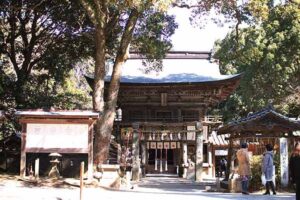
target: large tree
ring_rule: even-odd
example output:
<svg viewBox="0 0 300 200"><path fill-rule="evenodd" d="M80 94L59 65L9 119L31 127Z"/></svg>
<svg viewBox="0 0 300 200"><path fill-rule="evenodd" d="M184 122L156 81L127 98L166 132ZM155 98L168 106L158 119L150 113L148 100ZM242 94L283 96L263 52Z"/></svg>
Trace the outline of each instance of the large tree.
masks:
<svg viewBox="0 0 300 200"><path fill-rule="evenodd" d="M21 108L28 108L50 106L54 103L54 100L45 101L45 97L54 98L56 88L63 84L74 64L83 57L91 54L93 48L86 48L90 41L87 36L92 30L89 25L88 20L79 3L73 2L42 0L44 1L28 0L4 0L0 2L0 57L1 61L0 66L1 78L0 91L5 99L0 99L1 104L9 99L15 102L16 107Z"/></svg>
<svg viewBox="0 0 300 200"><path fill-rule="evenodd" d="M171 45L169 37L174 31L175 25L172 17L167 16L164 12L169 5L171 1L100 1L81 0L82 5L85 9L95 29L95 65L93 95L93 109L101 114L100 118L97 122L95 138L94 153L94 160L96 164L102 163L106 161L108 154L110 140L114 121L122 67L129 56L129 49L131 44L133 49L143 53L148 57L149 64L157 64L154 58L161 57L170 49ZM104 79L106 75L106 67L109 62L113 68L106 96L108 98L104 99Z"/></svg>
<svg viewBox="0 0 300 200"><path fill-rule="evenodd" d="M244 114L261 108L265 106L270 102L288 112L293 112L285 106L281 106L287 103L287 95L295 94L299 91L300 73L300 15L300 10L299 3L287 2L288 3L270 7L265 17L255 24L247 27L240 30L238 40L236 37L236 32L232 32L226 36L224 40L217 42L215 56L218 60L222 71L226 73L244 73L238 93L232 97L227 105L227 109L235 109L229 112L236 112L240 114ZM294 100L293 106L297 109L295 98L289 98ZM300 104L298 99L298 107Z"/></svg>
<svg viewBox="0 0 300 200"><path fill-rule="evenodd" d="M265 9L269 1L264 1L252 0L248 2L239 3L239 1L211 0L198 1L186 0L171 0L165 1L161 0L143 1L137 1L127 0L123 1L105 0L80 0L81 3L94 26L95 30L95 64L93 96L93 106L94 110L100 113L101 117L97 123L95 142L94 160L96 164L105 162L108 154L109 144L115 116L122 66L128 58L130 45L136 50L147 55L148 59L152 65L149 69L157 69L156 63L160 67L161 62L157 62L154 58L163 58L164 54L170 47L168 37L173 31L173 27L169 27L167 17L164 12L171 6L192 9L194 14L191 19L197 19L198 16L203 21L203 16L207 15L213 10L219 14L224 14L226 19L235 21L235 30L238 35L239 26L244 22L250 23L254 18L255 14L259 13ZM113 71L106 95L104 95L104 78L106 74L106 66L109 60L113 66Z"/></svg>

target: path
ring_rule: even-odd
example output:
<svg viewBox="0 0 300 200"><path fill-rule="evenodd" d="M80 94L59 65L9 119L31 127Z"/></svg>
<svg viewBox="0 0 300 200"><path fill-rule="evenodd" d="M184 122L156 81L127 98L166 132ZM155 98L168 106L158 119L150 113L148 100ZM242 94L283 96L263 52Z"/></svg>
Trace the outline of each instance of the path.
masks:
<svg viewBox="0 0 300 200"><path fill-rule="evenodd" d="M226 193L208 192L204 191L206 185L211 185L211 183L200 184L190 181L178 178L170 177L147 177L140 182L131 189L119 191L114 191L96 188L84 188L84 200L124 200L222 200L239 200L243 199L268 200L295 200L295 194L285 193L286 194L281 193L275 196L266 196L259 194L255 194L247 195ZM25 187L21 185L15 184L12 181L5 184L0 183L0 199L3 200L79 200L79 188L49 188L29 187Z"/></svg>

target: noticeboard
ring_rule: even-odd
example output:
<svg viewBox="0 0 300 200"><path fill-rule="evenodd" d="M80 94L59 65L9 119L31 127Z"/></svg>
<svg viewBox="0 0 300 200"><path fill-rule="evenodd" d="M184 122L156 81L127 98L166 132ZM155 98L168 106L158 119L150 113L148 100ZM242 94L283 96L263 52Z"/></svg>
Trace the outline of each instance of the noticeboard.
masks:
<svg viewBox="0 0 300 200"><path fill-rule="evenodd" d="M47 151L47 149L81 149L82 152L88 152L88 143L89 128L88 124L48 124L28 123L26 130L26 144L25 148L27 152L29 152L34 149L38 149L41 151Z"/></svg>

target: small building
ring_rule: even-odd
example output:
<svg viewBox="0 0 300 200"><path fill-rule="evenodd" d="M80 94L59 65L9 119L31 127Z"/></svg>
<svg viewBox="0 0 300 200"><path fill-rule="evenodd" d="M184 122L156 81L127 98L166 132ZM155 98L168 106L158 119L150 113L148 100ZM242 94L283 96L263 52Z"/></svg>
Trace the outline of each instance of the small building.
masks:
<svg viewBox="0 0 300 200"><path fill-rule="evenodd" d="M61 175L64 177L73 177L79 176L80 163L83 161L88 171L88 177L92 179L93 169L93 127L94 123L99 116L99 114L91 111L54 111L33 110L29 111L17 111L16 114L20 117L19 121L22 126L21 139L21 150L20 173L22 177L34 174L37 176L42 175L46 176L49 172L51 167L49 154L54 153L62 156L58 167Z"/></svg>
<svg viewBox="0 0 300 200"><path fill-rule="evenodd" d="M246 142L254 144L248 147L249 151L255 154L262 155L265 150L265 145L270 144L275 147L275 150L279 152L280 158L280 166L281 186L287 186L289 181L288 168L289 152L289 148L293 148L294 144L292 143L299 140L299 135L297 135L295 131L300 131L300 125L299 121L289 118L275 111L274 107L270 105L269 106L259 111L250 114L246 117L233 121L223 126L218 129L218 134L230 134L229 140L231 144L236 141ZM233 156L233 146L229 144L228 156L228 160L231 161ZM226 175L226 179L228 180L230 171L229 169ZM231 168L230 164L228 167Z"/></svg>

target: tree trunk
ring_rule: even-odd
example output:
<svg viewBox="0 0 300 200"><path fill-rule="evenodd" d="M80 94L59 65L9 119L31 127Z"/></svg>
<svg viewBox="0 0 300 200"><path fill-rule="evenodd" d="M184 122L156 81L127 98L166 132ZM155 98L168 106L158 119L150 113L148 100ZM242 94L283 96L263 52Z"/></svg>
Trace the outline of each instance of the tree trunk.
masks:
<svg viewBox="0 0 300 200"><path fill-rule="evenodd" d="M22 74L18 74L18 79L15 83L15 90L14 94L16 106L19 109L26 108L26 104L25 91L24 92L25 88L26 80L24 75Z"/></svg>
<svg viewBox="0 0 300 200"><path fill-rule="evenodd" d="M122 37L120 46L115 61L113 68L113 72L111 78L108 90L107 101L104 106L104 87L105 65L105 40L103 43L103 38L105 39L105 33L103 28L99 27L96 34L97 39L96 57L94 95L94 109L98 111L102 114L100 118L97 122L96 128L97 128L95 137L94 154L94 163L98 165L104 163L108 157L111 134L113 127L115 116L115 111L117 104L118 95L120 83L121 73L122 67L128 57L129 51L129 47L134 29L138 18L138 14L137 10L133 10L130 15L128 20ZM98 33L99 30L102 33ZM97 51L103 51L101 53ZM98 67L100 64L100 70ZM102 48L99 46L103 45Z"/></svg>
<svg viewBox="0 0 300 200"><path fill-rule="evenodd" d="M103 163L106 160L108 152L108 145L110 141L110 135L108 132L111 130L107 126L106 118L107 114L104 107L104 88L105 80L104 82L105 72L105 41L106 43L105 36L105 30L103 26L97 24L95 37L96 43L95 69L94 75L94 79L93 102L93 107L95 111L100 113L100 119L97 120L96 127L95 139L94 148L94 163L99 164Z"/></svg>

